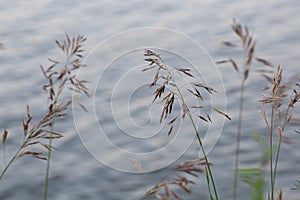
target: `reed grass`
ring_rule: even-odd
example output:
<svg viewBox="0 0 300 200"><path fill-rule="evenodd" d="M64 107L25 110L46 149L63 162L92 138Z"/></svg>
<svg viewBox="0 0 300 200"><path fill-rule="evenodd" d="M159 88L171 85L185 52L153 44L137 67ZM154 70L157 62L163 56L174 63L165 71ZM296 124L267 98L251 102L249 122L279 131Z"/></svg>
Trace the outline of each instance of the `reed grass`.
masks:
<svg viewBox="0 0 300 200"><path fill-rule="evenodd" d="M241 76L240 91L238 120L236 140L233 189L233 199L237 200L238 178L239 175L253 190L251 199L263 199L265 171L264 169L268 162L270 172L270 191L268 194L268 200L275 200L275 182L278 171L279 156L281 145L284 140L283 133L286 126L292 118L291 110L300 100L299 87L299 83L294 83L300 80L300 77L288 84L281 84L282 74L282 69L279 65L276 72L275 65L265 59L256 56L255 53L256 42L253 36L250 32L247 26L243 26L234 19L232 27L233 32L241 40L241 46L229 41L222 41L223 45L232 48L241 48L244 53L243 61L239 63L239 59L234 58L230 58L216 62L218 64L230 64L237 73ZM270 92L270 96L264 96L259 102L262 106L262 115L268 131L269 144L261 146L264 150L261 155L261 161L259 167L255 168L239 169L239 164L240 144L242 137L242 131L244 112L244 98L246 86L246 81L248 80L253 61L255 61L264 67L254 71L261 74L263 79L272 84L269 88ZM181 101L182 119L188 114L193 129L197 136L200 148L204 156L204 162L209 163L200 135L195 125L194 119L190 111L191 108L204 109L203 105L188 107L180 90L186 89L193 96L203 101L202 92L198 91L199 87L210 93L217 93L214 89L199 83L190 83L195 87L191 89L178 86L173 78L174 74L171 72L170 67L166 65L160 55L151 50L145 50L145 59L149 65L143 72L154 68L156 69L153 80L149 87L157 86L154 92L153 102L161 98L164 105L162 113L160 117L160 122L167 119L168 115L172 112L172 106L175 100ZM208 187L207 191L209 195L210 199L219 199L216 186L210 165L206 165L204 170ZM189 78L195 78L190 68L177 68L175 71ZM158 188L162 188L170 182L163 182L158 184L146 193L146 197L156 194ZM179 116L169 120L168 124L170 128L167 134L171 135L174 124ZM287 96L285 91L293 85L298 87L293 89L288 102L284 101ZM198 119L208 122L214 120L208 115L198 115ZM276 131L280 136L277 144L278 148L274 148L273 136ZM162 196L156 196L156 199L173 199L169 194ZM281 188L277 194L277 199L283 199L283 192ZM227 114L217 109L213 109L227 118L231 119ZM271 112L268 116L265 108L271 104ZM164 96L167 85L170 91ZM273 78L268 74L274 74ZM280 108L284 106L285 104L285 110ZM273 157L275 153L275 164Z"/></svg>
<svg viewBox="0 0 300 200"><path fill-rule="evenodd" d="M277 187L276 182L280 157L281 146L286 140L285 135L286 128L297 113L294 108L300 101L300 78L291 79L284 84L283 77L283 69L279 64L276 69L270 61L256 56L256 42L248 28L233 20L232 29L234 33L240 39L240 45L227 41L223 41L223 45L232 48L239 48L245 53L240 64L237 58L230 58L216 62L218 64L229 64L241 77L239 91L239 107L236 137L233 190L232 199L237 200L238 177L242 178L253 190L251 199L263 199L265 176L265 168L268 164L270 181L269 190L266 196L268 200L283 200L283 191L281 187ZM148 190L142 198L145 199L153 197L159 200L177 199L183 199L177 190L182 191L192 195L192 187L195 183L192 178L197 178L201 175L206 177L207 192L211 200L221 199L217 190L217 184L213 175L213 167L208 157L199 131L195 123L199 121L207 123L213 123L214 119L208 114L207 110L214 111L231 121L231 116L215 107L204 105L205 98L203 94L217 95L218 91L211 87L200 82L190 68L174 68L166 64L161 56L153 50L147 49L144 52L145 61L149 64L143 71L154 70L154 76L150 87L154 87L153 102L161 101L164 106L159 117L161 123L166 121L169 128L167 135L173 134L173 128L178 119L188 119L191 124L191 129L196 135L203 157L185 161L174 168L175 176L166 179L158 183ZM76 75L77 71L85 66L82 62L83 45L87 38L81 35L71 38L67 33L63 42L55 41L58 47L64 55L63 60L49 59L50 64L46 67L39 66L47 83L42 87L47 96L47 110L40 119L36 119L32 116L29 105L26 106L26 116L22 121L22 143L7 163L5 152L7 142L11 134L9 129L4 129L1 136L4 169L0 174L0 181L3 181L4 176L13 163L21 158L30 156L47 162L45 173L44 199L48 199L48 192L52 152L55 148L52 142L63 137L63 133L55 131L55 124L67 115L66 111L74 101L83 109L87 110L82 104L71 97L66 91L88 95L87 81L78 79ZM239 169L240 143L243 137L242 131L244 112L244 98L246 90L246 85L254 61L268 68L257 70L268 83L269 85L258 102L261 106L262 119L265 124L268 141L266 146L259 134L255 136L263 149L259 167L255 168ZM202 105L189 105L182 91L186 91ZM175 75L190 80L188 85L180 85L176 82ZM175 103L181 104L180 111L171 119L170 114L177 111L173 109ZM133 165L142 173L141 164L132 160ZM300 186L299 179L292 189L299 190ZM0 49L4 49L4 45L0 43ZM299 134L299 130L294 131Z"/></svg>
<svg viewBox="0 0 300 200"><path fill-rule="evenodd" d="M55 149L51 140L63 138L63 134L54 130L55 128L54 124L67 115L66 111L74 101L71 95L67 95L66 89L78 94L82 93L88 95L88 88L85 86L87 81L78 79L76 75L77 71L83 67L85 67L82 63L82 53L83 51L82 46L86 39L85 37L80 35L72 38L66 33L66 38L62 43L56 40L56 43L60 49L65 55L65 60L61 61L49 58L51 64L45 69L41 64L40 67L47 83L43 87L43 89L47 95L48 102L47 106L47 111L40 120L34 123L34 118L31 114L29 106L27 104L26 114L27 118L22 120L23 132L23 142L3 170L0 175L0 182L9 168L16 160L26 156L32 156L38 159L47 161L44 194L44 199L47 199L48 193L50 166L51 152ZM2 133L2 137L3 151L8 137L8 131L6 128ZM85 109L81 103L75 101L81 107ZM40 148L40 151L35 150Z"/></svg>
<svg viewBox="0 0 300 200"><path fill-rule="evenodd" d="M212 94L219 93L211 87L201 83L197 81L197 77L194 76L191 69L187 68L175 68L174 70L180 75L184 76L193 80L189 83L193 88L192 90L183 86L178 85L174 78L175 74L171 71L171 67L165 64L165 63L159 54L151 50L146 49L144 54L145 58L145 61L147 61L149 66L142 71L147 71L151 69L156 69L152 83L151 82L150 87L157 86L153 94L154 95L153 102L156 100L161 98L164 105L160 118L160 122L167 119L168 115L171 114L174 102L177 100L181 106L181 118L184 119L187 115L192 125L192 129L195 133L199 144L200 149L204 157L204 160L206 164L207 177L208 191L216 200L219 199L217 190L210 164L209 163L206 151L205 151L201 137L198 129L195 122L193 114L189 109L204 110L207 106L199 105L201 106L193 105L187 105L186 101L182 93L182 90L187 90L192 96L198 100L203 101L202 93L206 92L212 95ZM212 120L208 113L204 111L200 112L206 114L204 115L197 114L197 118L206 122L212 122ZM168 133L169 136L172 132L174 124L179 117L179 114L176 117L169 120L168 124L170 127ZM225 113L219 109L210 107L215 111L230 120L232 119ZM170 90L164 95L166 89ZM211 192L210 186L213 188Z"/></svg>
<svg viewBox="0 0 300 200"><path fill-rule="evenodd" d="M86 39L85 37L80 35L76 37L71 38L67 33L66 38L63 42L56 41L56 44L65 55L65 60L60 61L53 59L49 59L51 65L46 69L42 66L40 66L42 71L45 78L48 82L48 84L44 85L43 88L46 92L48 96L49 104L49 109L55 109L61 105L62 97L66 88L70 90L88 95L88 89L85 85L87 81L77 79L76 74L79 69L86 66L83 65L81 60L83 51L82 46ZM48 193L49 178L50 168L51 155L52 149L48 149L47 159L47 163L45 176L44 199L45 200L47 199ZM50 131L54 130L55 121L58 117L56 112L54 116L49 125L50 127ZM67 105L69 106L72 102L72 96L68 97ZM52 139L50 137L48 145L52 147Z"/></svg>
<svg viewBox="0 0 300 200"><path fill-rule="evenodd" d="M275 184L277 173L281 146L284 139L284 131L289 122L293 117L292 110L297 102L298 104L300 97L300 93L299 89L292 87L291 95L287 95L287 90L290 89L290 85L282 83L282 79L283 69L279 66L278 66L273 78L272 85L269 90L269 95L264 95L259 101L262 105L262 116L266 125L269 135L269 146L271 154L272 150L274 141L274 134L278 132L279 138L277 142L277 148L275 154L275 164L273 159L273 155L270 156L269 164L270 166L270 188L269 199L274 200L275 198ZM267 112L267 107L269 107L270 113L268 116Z"/></svg>
<svg viewBox="0 0 300 200"><path fill-rule="evenodd" d="M244 103L245 83L248 78L252 61L253 59L256 45L256 41L253 39L253 35L249 31L248 27L244 26L239 23L234 19L233 21L232 28L233 32L238 36L241 41L241 47L243 51L244 55L242 67L239 65L235 59L230 58L226 60L218 61L217 64L229 63L233 66L234 70L238 73L241 71L242 74L240 86L239 109L238 120L236 140L235 159L234 175L233 192L233 199L236 200L237 196L238 175L237 174L239 168L239 164L240 144L242 131L243 117ZM230 42L224 40L223 45L233 48L240 46Z"/></svg>

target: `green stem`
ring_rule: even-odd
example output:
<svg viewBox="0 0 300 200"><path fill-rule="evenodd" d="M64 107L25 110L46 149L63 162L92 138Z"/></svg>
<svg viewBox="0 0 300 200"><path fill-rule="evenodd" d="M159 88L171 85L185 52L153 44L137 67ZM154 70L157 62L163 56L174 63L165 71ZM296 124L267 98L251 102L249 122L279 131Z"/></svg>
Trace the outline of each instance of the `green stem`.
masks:
<svg viewBox="0 0 300 200"><path fill-rule="evenodd" d="M274 184L273 188L275 185L275 180L276 178L278 165L279 159L280 150L282 141L282 137L280 134L280 139L278 143L278 146L276 154L275 163L274 169L273 180L273 186ZM285 127L286 126L288 122L288 119L290 108L289 106L286 112L282 127L282 132L284 131Z"/></svg>
<svg viewBox="0 0 300 200"><path fill-rule="evenodd" d="M216 200L218 200L218 195L215 184L211 168L210 169L210 165L208 161L207 155L204 148L202 141L200 137L200 135L199 131L198 131L194 121L190 112L191 111L187 111L187 113L189 117L191 122L200 146L202 152L205 160L211 181L215 196ZM182 100L183 105L186 105L184 98L177 84L175 84L176 90L178 91L178 95L179 95L181 100ZM171 77L173 77L171 72L166 68ZM171 78L174 83L176 83L174 79L173 78Z"/></svg>
<svg viewBox="0 0 300 200"><path fill-rule="evenodd" d="M205 169L206 174L205 172L206 176L206 179L208 184L208 188L210 199L211 200L213 200L212 193L211 192L210 179L208 175L209 174L208 171L207 166Z"/></svg>
<svg viewBox="0 0 300 200"><path fill-rule="evenodd" d="M275 185L275 181L277 172L277 168L279 159L279 155L282 141L280 138L280 141L279 141L277 150L276 155L275 164L274 169L273 182L273 186L274 184L273 189Z"/></svg>
<svg viewBox="0 0 300 200"><path fill-rule="evenodd" d="M216 199L217 200L218 200L218 196L214 180L211 168L210 167L206 153L201 139L200 136L200 135L197 129L193 119L189 111L188 114L188 115L191 121L195 132L200 146L202 152L207 166L208 172L210 177L214 192Z"/></svg>
<svg viewBox="0 0 300 200"><path fill-rule="evenodd" d="M270 175L271 191L271 200L274 200L274 184L273 175L274 177L273 172L273 132L274 116L274 104L272 104L271 118L270 131L270 139L269 143L270 153Z"/></svg>
<svg viewBox="0 0 300 200"><path fill-rule="evenodd" d="M4 168L6 166L6 162L5 149L5 144L4 142L2 148L3 146L2 150L3 152L3 156Z"/></svg>
<svg viewBox="0 0 300 200"><path fill-rule="evenodd" d="M211 168L208 160L207 155L204 148L200 135L199 131L198 131L194 121L191 114L189 110L188 109L187 113L189 117L191 122L200 146L202 152L206 163L207 169L209 173L209 177L211 180L212 185L214 192L216 200L218 200L218 196L214 180ZM178 92L179 97L181 100L183 105L187 105L181 92L180 89L176 83L176 82L173 77L173 75L166 65L165 65L164 61L160 58L160 60L164 66L160 66L168 72L173 82L175 87ZM208 181L208 186L210 186L210 184Z"/></svg>
<svg viewBox="0 0 300 200"><path fill-rule="evenodd" d="M48 192L49 180L50 168L50 164L52 149L51 151L52 143L52 138L50 138L49 141L49 146L50 148L48 149L47 160L46 173L45 177L44 194L44 200L47 200ZM55 117L54 117L52 122L50 130L51 130L52 133L54 130L54 125ZM51 132L50 135L52 135Z"/></svg>
<svg viewBox="0 0 300 200"><path fill-rule="evenodd" d="M7 171L8 169L11 165L17 158L17 156L18 156L20 152L24 147L25 142L24 142L12 158L9 162L5 167L3 171L2 170L0 177L0 179L1 181L4 175Z"/></svg>
<svg viewBox="0 0 300 200"><path fill-rule="evenodd" d="M240 88L240 95L239 104L240 102L239 109L238 123L237 130L236 145L235 156L235 160L234 177L234 182L233 195L233 199L236 200L237 196L237 192L238 176L237 172L239 167L239 159L240 145L240 141L242 124L243 114L244 98L245 78L243 78Z"/></svg>

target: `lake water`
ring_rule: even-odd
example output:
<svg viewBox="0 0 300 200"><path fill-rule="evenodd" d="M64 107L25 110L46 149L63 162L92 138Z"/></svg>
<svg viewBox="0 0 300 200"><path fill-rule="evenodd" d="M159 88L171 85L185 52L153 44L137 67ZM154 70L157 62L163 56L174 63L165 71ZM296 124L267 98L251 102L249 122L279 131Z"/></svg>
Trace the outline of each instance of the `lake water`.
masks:
<svg viewBox="0 0 300 200"><path fill-rule="evenodd" d="M148 84L152 81L153 72L141 73L144 66L143 48L156 48L171 67L190 67L200 80L217 89L220 93L214 97L207 96L209 103L228 112L233 120L229 122L218 116L213 114L213 122L209 127L202 123L197 124L204 138L210 161L214 164L214 174L221 199L231 199L232 191L235 139L237 120L240 78L231 67L222 66L216 67L212 61L240 55L237 50L222 47L220 40L238 41L237 37L233 35L230 26L234 17L247 26L254 34L257 41L256 54L282 66L286 77L299 76L300 18L300 1L259 1L190 1L186 2L174 1L88 1L56 1L58 0L17 2L2 0L0 4L0 42L6 46L0 53L0 128L10 130L6 148L6 160L10 158L16 150L22 138L21 121L25 116L26 104L30 105L33 116L39 119L45 110L46 98L41 88L44 81L38 64L48 65L47 58L61 57L54 41L64 39L65 32L71 35L84 34L87 38L85 45L85 62L88 67L80 72L80 76L89 80L92 98L81 98L82 102L89 108L89 113L82 112L75 106L73 110L69 110L69 116L57 125L57 129L64 132L64 137L53 144L59 149L53 153L50 180L49 199L99 199L103 200L140 199L143 194L156 183L173 175L172 167L187 159L193 159L198 156L199 148L188 120L181 120L175 128L176 134L167 137L168 128L158 123L162 106L157 103L151 104L153 90L149 90ZM44 182L45 162L27 157L16 161L9 170L0 184L0 199L22 199L27 200L42 199ZM265 134L265 129L257 100L261 98L261 89L267 84L258 74L252 73L247 83L243 132L241 147L241 167L254 166L259 163L259 146L250 135L256 131ZM299 193L290 190L296 180L300 178L299 138L292 130L297 129L296 125L287 129L287 136L294 141L292 145L283 145L280 160L276 189L283 187L285 199L293 200L299 199ZM181 194L186 199L208 199L204 174L196 181L198 185L193 188L193 195ZM247 196L248 192L246 185L240 181L239 188L239 197ZM141 162L143 171L150 173L138 174L131 161ZM174 110L178 112L180 105L176 105ZM192 99L187 98L187 102L194 103ZM299 106L294 109L299 113ZM1 152L1 168L3 157Z"/></svg>

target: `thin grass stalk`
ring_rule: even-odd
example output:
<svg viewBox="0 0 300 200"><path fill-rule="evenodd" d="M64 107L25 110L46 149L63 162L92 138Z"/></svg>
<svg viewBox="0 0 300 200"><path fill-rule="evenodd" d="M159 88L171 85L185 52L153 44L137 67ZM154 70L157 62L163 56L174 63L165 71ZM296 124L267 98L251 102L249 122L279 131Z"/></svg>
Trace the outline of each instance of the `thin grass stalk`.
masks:
<svg viewBox="0 0 300 200"><path fill-rule="evenodd" d="M270 136L269 140L270 156L270 176L271 192L271 200L274 200L274 188L273 171L273 134L274 118L274 104L272 104L271 119L270 130L269 132Z"/></svg>
<svg viewBox="0 0 300 200"><path fill-rule="evenodd" d="M207 167L205 169L206 174L204 175L206 175L206 179L208 184L208 189L210 197L210 200L214 200L213 199L211 191L210 180L208 179L210 179L208 175L209 173Z"/></svg>
<svg viewBox="0 0 300 200"><path fill-rule="evenodd" d="M279 159L280 150L282 142L282 140L283 138L281 134L280 137L278 144L278 147L276 153L275 163L273 177L273 188L275 187L275 183L277 172L278 165ZM291 107L289 106L287 109L283 123L281 132L283 132L285 128L286 124L287 126L289 113Z"/></svg>
<svg viewBox="0 0 300 200"><path fill-rule="evenodd" d="M196 134L198 142L204 157L209 174L209 177L211 181L215 196L216 200L219 200L218 195L214 180L211 168L210 169L210 165L208 161L207 155L204 148L200 135L199 131L198 131L194 121L190 112L191 111L187 111L187 113L192 124L194 130ZM184 106L185 104L186 106L184 98L177 84L175 84L176 89L178 92L180 98L183 102ZM168 68L166 68L166 69L171 77L173 77L171 72L170 72ZM174 79L172 78L171 78L174 83L176 83ZM210 185L209 181L208 183L208 187Z"/></svg>
<svg viewBox="0 0 300 200"><path fill-rule="evenodd" d="M54 130L54 126L56 118L60 116L57 109L59 109L61 105L60 101L61 95L64 91L66 84L70 84L76 89L78 93L85 93L88 97L88 90L84 84L85 80L78 80L76 76L71 73L75 70L85 66L81 62L82 55L81 54L82 50L81 48L82 44L86 39L82 36L73 37L72 40L66 33L66 40L62 43L56 41L58 46L66 55L65 61L63 63L52 59L50 61L55 63L46 69L46 70L41 66L42 71L45 77L49 82L49 84L42 87L48 92L50 102L49 105L49 111L54 112L53 117L50 121L49 125L50 129L50 136L48 146L52 147L52 137ZM44 200L47 200L49 180L50 168L52 149L53 148L47 148L47 163L45 177ZM54 66L62 64L62 69L59 73L53 70ZM73 102L70 99L65 105L63 111ZM80 106L83 108L85 106Z"/></svg>
<svg viewBox="0 0 300 200"><path fill-rule="evenodd" d="M54 133L53 134L53 138L58 138L62 137L59 133L52 131L44 129L42 128L48 123L46 119L51 118L51 113L46 114L46 116L37 124L39 125L32 125L28 134L28 129L30 125L30 122L32 118L29 111L29 106L27 106L27 115L28 119L27 120L23 120L24 136L23 142L12 158L11 158L9 162L4 168L0 175L0 180L2 179L4 175L7 171L14 161L27 155L30 155L34 157L43 160L44 160L48 159L42 156L43 152L33 151L28 150L28 146L33 146L42 145L44 148L49 149L53 147L46 145L40 141L39 142L39 138L46 139L52 138L52 136L46 134Z"/></svg>
<svg viewBox="0 0 300 200"><path fill-rule="evenodd" d="M52 149L48 149L47 156L47 162L45 178L44 193L44 200L47 200L48 195L49 181L50 169L50 165L51 159ZM55 116L51 124L50 130L53 131L54 131L54 128ZM49 142L49 146L52 146L52 140L50 137ZM50 136L52 136L52 133L50 133Z"/></svg>
<svg viewBox="0 0 300 200"><path fill-rule="evenodd" d="M141 71L146 71L153 68L158 67L150 87L156 85L159 79L163 79L163 82L161 86L157 87L153 94L154 94L153 103L156 99L160 99L165 90L166 86L170 85L172 89L161 101L165 103L163 111L160 118L160 122L167 118L168 114L170 114L172 110L172 106L174 102L174 97L176 94L176 98L182 106L182 113L181 117L184 119L187 114L192 125L198 141L201 151L203 155L203 163L207 168L207 177L206 181L209 188L208 192L212 198L217 200L219 199L215 183L209 161L202 142L198 128L192 116L193 113L189 110L189 106L186 104L185 99L181 91L181 87L177 83L173 77L174 77L168 66L165 64L160 55L150 50L145 49L144 57L146 56L145 61L149 62L149 66ZM190 77L194 77L189 68L174 68L180 75L184 75ZM197 87L205 89L208 93L212 94L213 92L218 93L217 91L210 87L196 82L197 83L189 82ZM201 93L195 88L195 92L183 86L181 86L185 89L201 100L203 100ZM169 136L173 129L173 125L175 121L179 115L169 121L168 124L170 127L168 134ZM229 120L232 120L227 114L215 108L211 107L214 111L225 117ZM206 118L198 114L197 116L201 119L207 122L211 122L210 116L206 112ZM211 106L193 106L190 108L200 108L209 107ZM211 191L214 191L214 198ZM162 74L160 70L164 71Z"/></svg>
<svg viewBox="0 0 300 200"><path fill-rule="evenodd" d="M237 192L238 176L237 172L239 167L239 159L240 143L241 133L243 118L244 97L245 85L245 80L243 77L240 88L239 110L238 123L237 130L236 145L235 156L235 160L234 179L234 186L233 195L233 199L236 200L237 196Z"/></svg>
<svg viewBox="0 0 300 200"><path fill-rule="evenodd" d="M292 117L293 116L289 113L291 108L299 101L300 97L300 93L294 89L289 104L283 100L288 95L284 91L286 85L281 85L282 75L282 70L279 64L276 74L274 72L274 78L273 85L270 91L271 96L264 96L260 101L262 104L262 111L263 117L267 126L269 134L269 146L270 154L269 158L270 174L270 190L271 190L268 194L268 198L271 200L275 200L275 182L276 178L280 152L281 146L282 141L283 143L283 133L286 126L289 122ZM273 136L274 132L278 132L280 137L279 136L278 147L276 148L276 152L273 153ZM271 108L270 121L268 121L266 116L265 109L265 104L269 104L267 103L271 103ZM281 115L280 106L287 103L288 106L284 114L284 119L281 121ZM276 120L277 115L281 122L277 128L274 130L277 125ZM275 155L273 159L273 154ZM275 158L275 163L273 162Z"/></svg>
<svg viewBox="0 0 300 200"><path fill-rule="evenodd" d="M242 128L243 118L244 97L245 83L249 75L252 59L253 61L256 44L256 42L253 38L252 34L249 33L249 29L247 27L240 24L233 18L233 23L232 28L235 34L240 38L242 43L242 47L244 51L244 56L243 70L240 88L239 109L238 121L236 137L235 161L234 168L233 192L233 200L237 200L237 194L238 176L239 160L240 144ZM234 68L237 73L240 73L238 65L234 59L231 58L217 62L219 64L226 63L230 63ZM230 42L222 42L226 46L233 47L237 45ZM270 65L268 61L263 60L263 62Z"/></svg>
<svg viewBox="0 0 300 200"><path fill-rule="evenodd" d="M66 33L66 40L62 43L56 41L58 46L66 55L66 61L64 62L59 61L49 58L49 60L52 64L46 69L41 65L40 66L44 76L48 82L48 84L43 85L43 88L49 96L48 97L49 102L48 107L48 111L38 123L34 124L30 123L34 117L30 114L30 110L28 104L26 109L27 119L23 119L23 129L24 137L23 142L15 154L11 159L7 165L4 162L4 168L0 175L0 181L14 161L22 157L29 155L41 160L47 160L44 194L44 199L47 199L49 179L51 152L54 148L52 145L52 140L63 137L62 134L54 131L54 123L56 118L66 116L64 112L70 105L73 102L71 98L65 102L60 102L58 101L63 91L67 85L72 85L77 93L83 93L89 96L88 89L85 85L87 81L78 79L74 73L80 68L86 66L81 63L82 54L83 50L81 48L86 39L85 37L80 35L71 39ZM28 150L29 146L41 146L47 149L48 154L45 158L42 154L47 153L43 151ZM2 143L4 146L8 133L6 129L5 129L2 135ZM86 110L83 105L77 102L84 110ZM61 66L63 67L59 70L56 66ZM48 144L44 143L44 140L48 140Z"/></svg>
<svg viewBox="0 0 300 200"><path fill-rule="evenodd" d="M209 175L211 181L215 196L216 200L218 200L218 195L215 184L211 168L210 167L208 160L207 155L204 148L202 141L200 137L200 134L196 127L193 119L189 111L188 114L188 115L191 121L195 132L200 146L202 152L206 163L207 164L207 168ZM209 181L208 183L208 187L210 185Z"/></svg>
<svg viewBox="0 0 300 200"><path fill-rule="evenodd" d="M25 142L24 142L15 154L11 159L9 162L5 167L0 176L0 180L2 180L3 177L6 172L11 165L17 158L17 157L21 151L24 147Z"/></svg>
<svg viewBox="0 0 300 200"><path fill-rule="evenodd" d="M275 186L275 181L277 172L277 168L279 160L279 156L282 140L281 136L280 139L278 143L278 147L276 153L275 164L274 168L273 183L273 190Z"/></svg>
<svg viewBox="0 0 300 200"><path fill-rule="evenodd" d="M6 166L6 162L5 149L5 144L3 144L2 146L3 158L3 162L5 168Z"/></svg>
<svg viewBox="0 0 300 200"><path fill-rule="evenodd" d="M52 149L48 149L47 154L47 161L45 177L44 194L44 200L47 200L48 194L49 183L50 167L51 161ZM50 130L51 132L54 131L54 127L56 115L55 113L53 120L51 121ZM54 108L56 111L57 105L56 101L57 102L58 101L59 95L55 97L54 104ZM49 141L48 145L51 146L52 146L52 138L50 138ZM50 136L52 136L52 133L50 133ZM68 58L67 59L68 61Z"/></svg>

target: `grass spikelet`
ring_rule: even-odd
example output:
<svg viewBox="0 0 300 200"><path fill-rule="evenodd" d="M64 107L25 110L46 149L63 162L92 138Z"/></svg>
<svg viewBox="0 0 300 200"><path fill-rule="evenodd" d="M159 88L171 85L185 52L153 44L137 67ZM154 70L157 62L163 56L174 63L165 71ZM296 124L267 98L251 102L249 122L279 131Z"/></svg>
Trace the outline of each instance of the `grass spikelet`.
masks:
<svg viewBox="0 0 300 200"><path fill-rule="evenodd" d="M145 60L149 65L142 71L146 71L152 69L156 69L156 71L150 87L156 86L154 93L153 102L161 98L164 105L160 117L160 123L168 118L168 117L172 112L173 105L175 102L181 105L181 117L183 119L187 116L191 122L199 143L200 148L203 153L205 162L207 166L209 173L210 180L214 193L216 199L218 199L218 196L210 167L198 130L196 126L193 118L194 116L206 122L210 122L212 121L210 117L205 110L202 112L206 114L206 116L195 114L190 111L190 108L204 109L206 106L191 106L187 104L183 95L182 94L182 90L187 90L195 98L202 101L204 100L202 94L203 90L209 94L219 93L215 89L199 82L193 74L191 69L183 67L179 68L173 68L177 73L173 73L170 66L166 65L161 56L157 53L151 50L144 50ZM190 85L193 89L182 86L184 87L179 87L176 82L174 76L178 73L180 75L190 80ZM169 130L167 134L170 135L173 130L174 124L178 118L177 117L170 120L168 124L170 126ZM221 111L217 109L214 110L221 114L228 119L231 119L228 115ZM190 189L181 185L180 187L188 192ZM184 182L182 178L176 180L182 183ZM164 94L167 88L171 92ZM177 116L180 116L178 113Z"/></svg>
<svg viewBox="0 0 300 200"><path fill-rule="evenodd" d="M78 70L79 69L86 66L82 62L83 42L87 39L83 36L71 37L67 34L64 42L55 41L59 49L62 50L65 56L65 60L62 61L50 58L48 59L50 63L48 67L40 66L42 74L47 82L42 88L46 92L48 101L47 110L44 114L41 119L33 123L34 118L31 114L29 105L26 106L26 118L22 120L23 137L23 141L19 148L0 174L0 181L8 169L17 159L28 156L32 156L35 158L42 160L47 160L47 165L45 185L44 199L47 199L48 179L50 164L51 151L55 149L52 144L52 140L61 138L63 137L62 133L54 131L54 126L55 120L65 117L67 113L64 113L70 106L73 102L72 97L65 98L67 95L62 98L66 88L72 88L71 91L75 91L79 94L83 94L88 95L88 89L86 86L87 81L78 79L76 75ZM5 143L7 135L6 130L2 136L2 143ZM45 141L49 141L49 143L45 145ZM46 153L48 153L47 157L43 156ZM42 150L38 151L37 152L37 148Z"/></svg>
<svg viewBox="0 0 300 200"><path fill-rule="evenodd" d="M199 159L190 160L184 161L186 162L181 163L174 168L175 173L176 173L175 177L158 183L146 192L142 199L146 199L151 197L155 197L157 200L162 199L168 200L169 199L174 199L179 200L183 199L179 195L175 190L175 188L179 188L189 194L192 193L190 186L195 184L196 183L187 176L197 177L200 175L199 174L204 172L205 170L204 168L207 164L203 158L197 158Z"/></svg>
<svg viewBox="0 0 300 200"><path fill-rule="evenodd" d="M8 131L5 129L2 134L2 144L5 145L8 134Z"/></svg>

